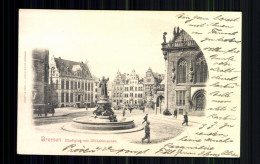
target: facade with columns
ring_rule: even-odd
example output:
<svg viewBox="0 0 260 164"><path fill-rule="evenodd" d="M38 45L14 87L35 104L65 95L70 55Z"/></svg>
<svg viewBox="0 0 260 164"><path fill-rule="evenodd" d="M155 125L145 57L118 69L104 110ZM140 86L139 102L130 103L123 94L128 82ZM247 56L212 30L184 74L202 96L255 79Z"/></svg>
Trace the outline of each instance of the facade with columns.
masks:
<svg viewBox="0 0 260 164"><path fill-rule="evenodd" d="M166 37L167 33L164 33L164 42L160 45L162 45L162 51L164 56L166 71L166 78L164 83L165 87L164 91L164 95L165 103L164 108L172 113L176 108L179 114L184 114L185 112L194 113L204 111L206 103L206 92L205 88L208 77L208 68L207 63L201 50L197 44L189 34L183 30L178 29L180 28L175 28L173 34L174 35L173 39L166 43Z"/></svg>
<svg viewBox="0 0 260 164"><path fill-rule="evenodd" d="M79 62L72 61L59 58L56 58L53 56L50 61L49 68L49 74L50 78L49 78L52 89L56 91L56 95L57 101L57 107L84 107L87 105L89 106L94 103L94 81L95 81L90 72L87 63Z"/></svg>

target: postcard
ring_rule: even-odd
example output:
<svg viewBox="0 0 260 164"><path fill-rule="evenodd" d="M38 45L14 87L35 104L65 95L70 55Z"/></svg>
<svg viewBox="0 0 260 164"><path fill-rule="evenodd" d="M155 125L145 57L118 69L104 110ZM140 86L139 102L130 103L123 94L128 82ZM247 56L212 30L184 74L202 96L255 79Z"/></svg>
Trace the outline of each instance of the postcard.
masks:
<svg viewBox="0 0 260 164"><path fill-rule="evenodd" d="M104 156L200 157L221 157L240 158L241 106L241 70L242 12L236 12L134 11L37 10L20 9L19 14L19 40L18 103L17 154L54 155Z"/></svg>

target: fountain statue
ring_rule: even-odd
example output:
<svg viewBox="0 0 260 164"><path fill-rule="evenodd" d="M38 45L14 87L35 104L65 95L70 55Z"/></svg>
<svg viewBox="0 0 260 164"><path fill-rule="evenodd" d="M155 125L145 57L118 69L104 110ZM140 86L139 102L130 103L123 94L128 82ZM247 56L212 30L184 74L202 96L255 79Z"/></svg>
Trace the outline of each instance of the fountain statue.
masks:
<svg viewBox="0 0 260 164"><path fill-rule="evenodd" d="M136 126L134 122L134 120L129 120L126 118L117 118L117 117L111 107L111 102L109 102L107 91L107 83L109 79L105 79L105 77L103 77L100 83L101 93L100 99L97 103L97 108L93 111L93 115L89 116L80 117L73 119L73 122L64 126L63 127L64 130L76 132L95 133L102 133L106 134L113 133L113 134L120 133L126 133L138 131L143 129L143 127L141 126Z"/></svg>

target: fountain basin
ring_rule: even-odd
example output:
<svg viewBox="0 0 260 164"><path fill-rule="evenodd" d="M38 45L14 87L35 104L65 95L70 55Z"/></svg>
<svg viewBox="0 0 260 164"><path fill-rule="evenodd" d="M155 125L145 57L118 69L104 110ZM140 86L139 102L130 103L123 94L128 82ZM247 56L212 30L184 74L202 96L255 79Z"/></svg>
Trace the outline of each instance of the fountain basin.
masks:
<svg viewBox="0 0 260 164"><path fill-rule="evenodd" d="M135 126L134 120L125 121L127 120L122 120L118 122L111 122L107 119L103 119L91 117L83 117L81 118L77 118L73 119L72 126L73 127L78 129L89 130L121 130L134 128Z"/></svg>
<svg viewBox="0 0 260 164"><path fill-rule="evenodd" d="M98 118L101 116L96 117L84 116L86 117L80 117L73 119L73 122L65 125L61 128L64 130L72 132L101 134L115 134L126 133L130 133L142 130L143 128L143 126L137 126L134 122L134 120L127 120L126 118L122 118L117 121L119 122L111 122L103 116L105 118Z"/></svg>

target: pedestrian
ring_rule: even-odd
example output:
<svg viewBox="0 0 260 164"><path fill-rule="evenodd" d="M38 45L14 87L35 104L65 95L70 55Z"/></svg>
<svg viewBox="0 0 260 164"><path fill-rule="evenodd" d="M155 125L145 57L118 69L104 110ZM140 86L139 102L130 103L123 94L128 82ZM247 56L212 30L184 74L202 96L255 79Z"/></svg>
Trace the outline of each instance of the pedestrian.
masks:
<svg viewBox="0 0 260 164"><path fill-rule="evenodd" d="M145 126L145 135L143 139L142 137L142 144L144 140L147 139L148 139L148 143L152 143L150 141L150 125L149 127L150 123L148 120Z"/></svg>
<svg viewBox="0 0 260 164"><path fill-rule="evenodd" d="M141 107L143 108L143 114L145 111L145 107Z"/></svg>
<svg viewBox="0 0 260 164"><path fill-rule="evenodd" d="M44 110L45 116L46 118L47 116L47 115L50 110L50 104L48 103L46 108L45 106L45 112Z"/></svg>
<svg viewBox="0 0 260 164"><path fill-rule="evenodd" d="M182 126L185 122L187 127L188 125L188 118L187 111L184 116L184 123L183 121Z"/></svg>
<svg viewBox="0 0 260 164"><path fill-rule="evenodd" d="M133 109L134 108L129 108L130 112L131 113Z"/></svg>
<svg viewBox="0 0 260 164"><path fill-rule="evenodd" d="M51 105L51 111L53 117L55 112L54 106L55 105Z"/></svg>
<svg viewBox="0 0 260 164"><path fill-rule="evenodd" d="M125 107L123 110L123 117L125 117Z"/></svg>
<svg viewBox="0 0 260 164"><path fill-rule="evenodd" d="M177 117L177 109L175 109L174 112L174 117L178 118Z"/></svg>
<svg viewBox="0 0 260 164"><path fill-rule="evenodd" d="M145 117L144 118L144 122L143 120L142 125L143 123L148 121L148 114L147 113Z"/></svg>
<svg viewBox="0 0 260 164"><path fill-rule="evenodd" d="M88 106L86 104L86 110L88 110Z"/></svg>

